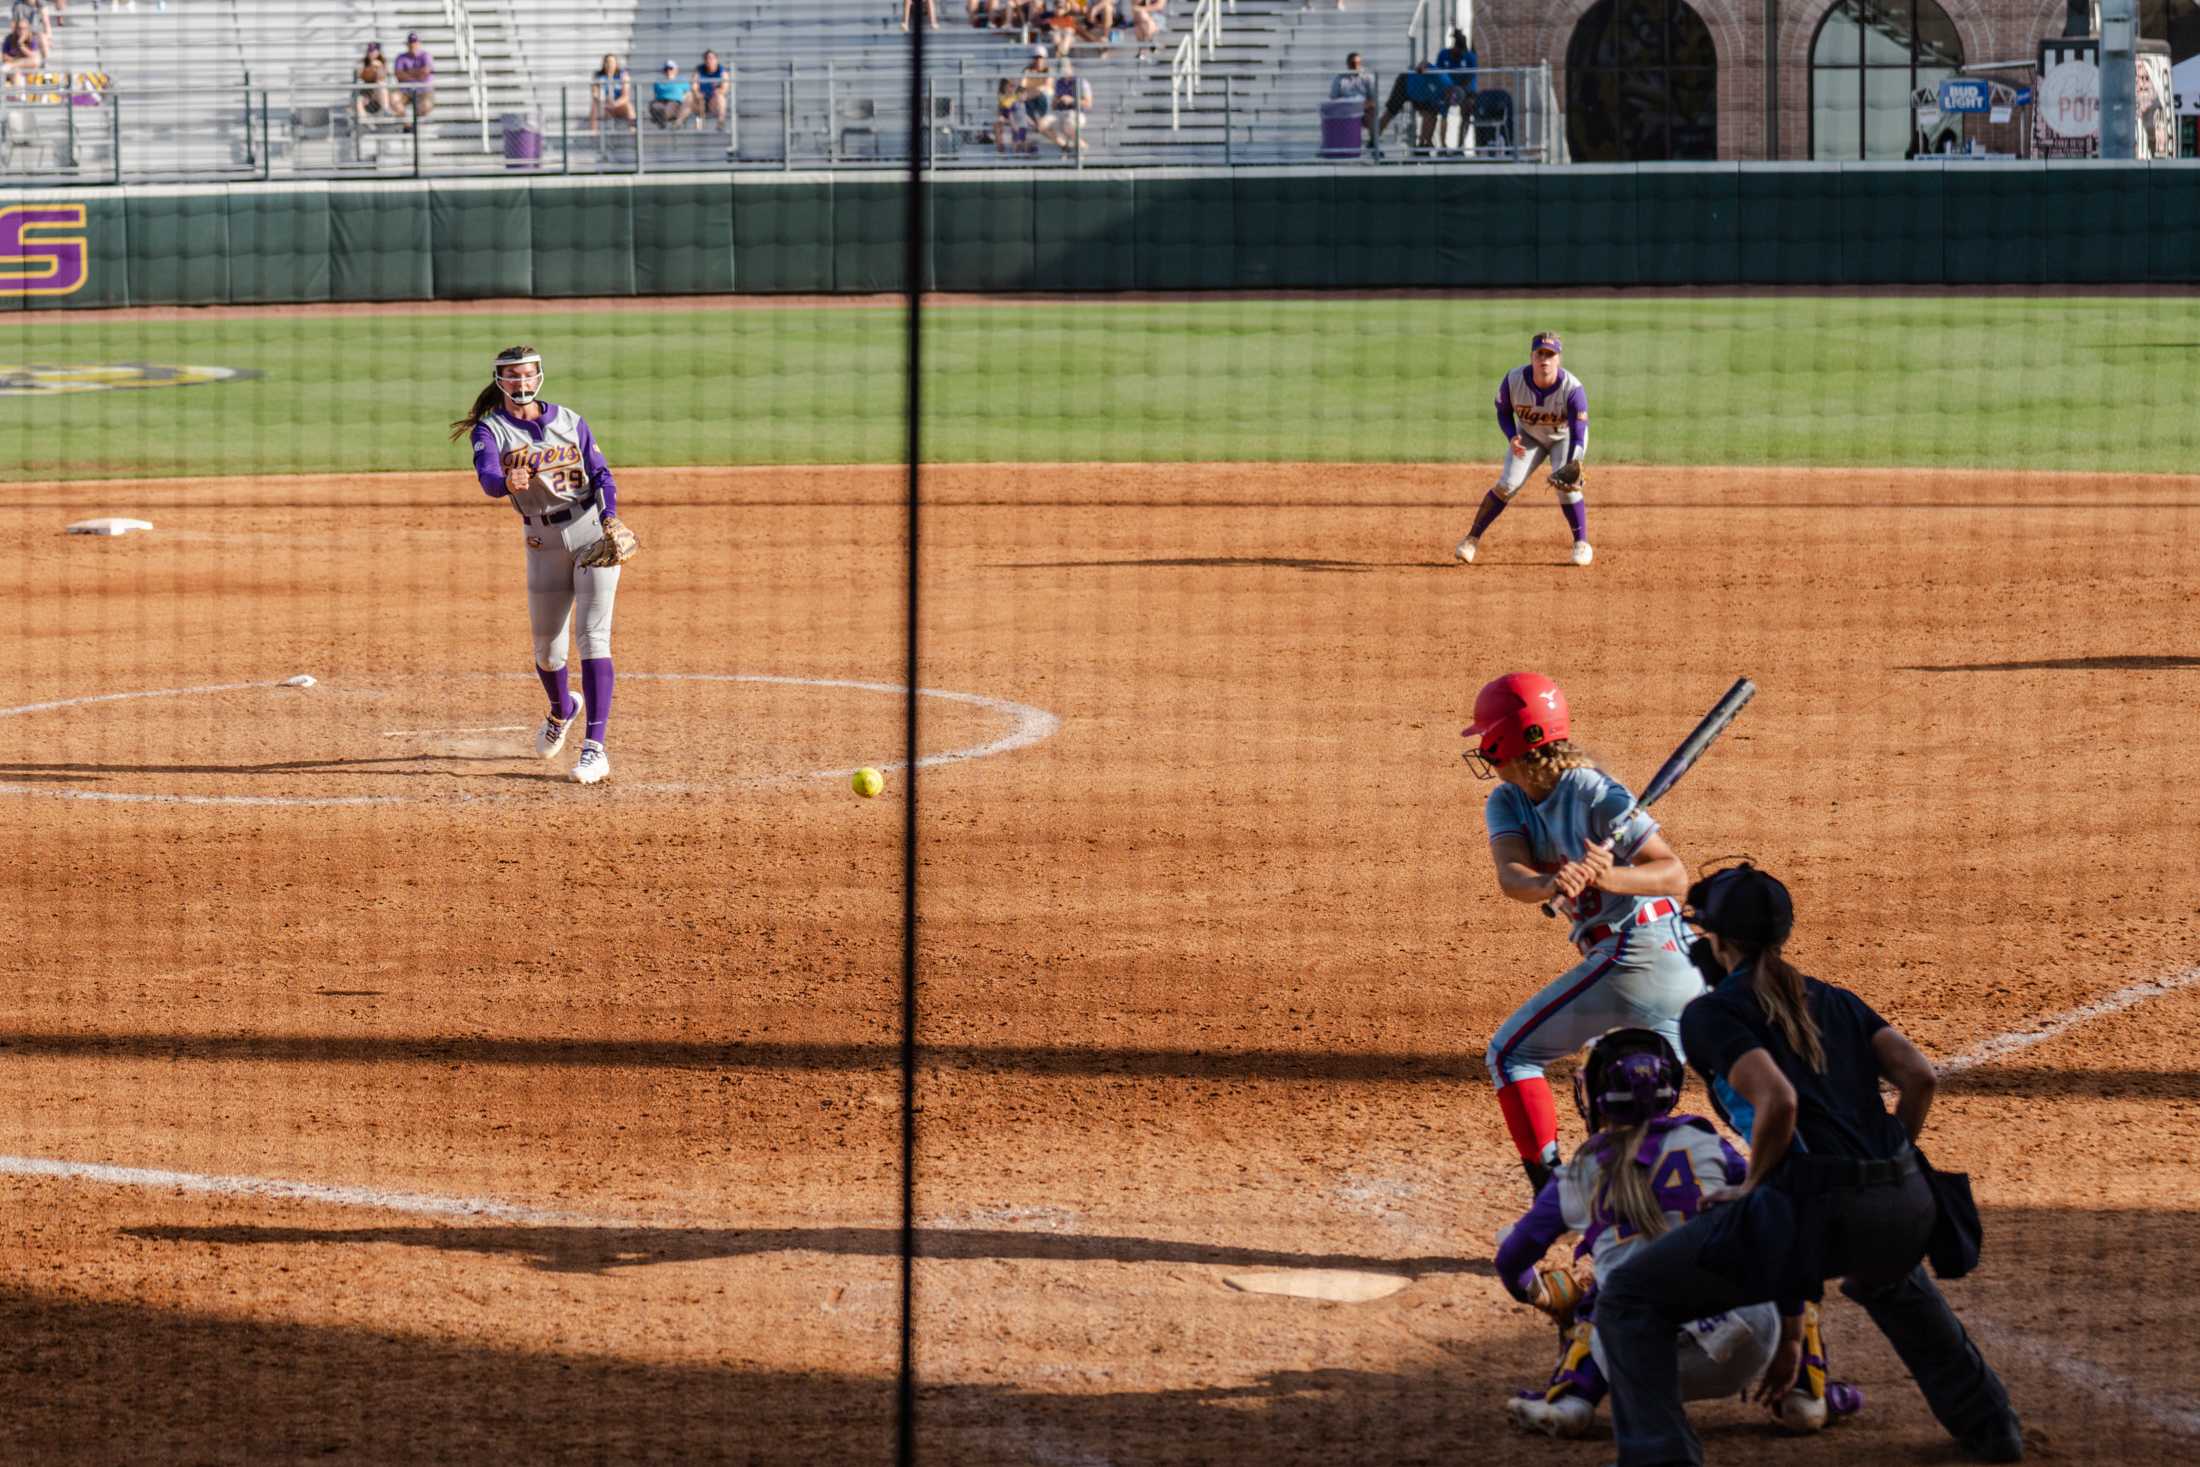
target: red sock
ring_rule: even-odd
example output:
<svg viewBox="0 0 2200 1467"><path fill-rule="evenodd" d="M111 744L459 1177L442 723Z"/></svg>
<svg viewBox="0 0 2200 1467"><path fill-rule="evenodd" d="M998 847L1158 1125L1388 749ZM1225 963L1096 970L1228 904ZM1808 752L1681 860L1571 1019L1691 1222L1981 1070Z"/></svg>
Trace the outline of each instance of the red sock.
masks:
<svg viewBox="0 0 2200 1467"><path fill-rule="evenodd" d="M1554 1101L1546 1081L1538 1076L1509 1083L1498 1089L1498 1100L1508 1129L1523 1162L1548 1162L1556 1156L1556 1114Z"/></svg>

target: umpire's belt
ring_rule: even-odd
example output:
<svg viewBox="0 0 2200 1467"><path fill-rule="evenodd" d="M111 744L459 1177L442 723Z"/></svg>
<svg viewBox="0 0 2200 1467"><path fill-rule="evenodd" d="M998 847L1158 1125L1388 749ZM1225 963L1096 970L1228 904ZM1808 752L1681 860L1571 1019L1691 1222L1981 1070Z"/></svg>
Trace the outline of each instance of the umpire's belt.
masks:
<svg viewBox="0 0 2200 1467"><path fill-rule="evenodd" d="M564 524L595 508L597 504L597 497L592 493L586 500L575 503L567 508L537 517L522 515L523 523L549 526Z"/></svg>
<svg viewBox="0 0 2200 1467"><path fill-rule="evenodd" d="M1676 915L1680 909L1671 899L1658 899L1639 908L1631 921L1632 925L1640 925ZM1601 925L1588 929L1581 938L1582 946L1592 947L1608 939L1619 929L1609 925Z"/></svg>
<svg viewBox="0 0 2200 1467"><path fill-rule="evenodd" d="M1881 1160L1791 1155L1782 1163L1790 1190L1805 1193L1895 1185L1920 1171L1918 1154L1907 1145L1897 1157Z"/></svg>

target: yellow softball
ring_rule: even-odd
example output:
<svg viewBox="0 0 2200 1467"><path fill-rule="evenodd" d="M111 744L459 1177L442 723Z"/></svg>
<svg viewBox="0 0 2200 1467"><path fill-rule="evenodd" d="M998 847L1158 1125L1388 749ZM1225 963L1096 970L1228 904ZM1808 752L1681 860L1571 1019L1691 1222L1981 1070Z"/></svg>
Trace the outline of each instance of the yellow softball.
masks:
<svg viewBox="0 0 2200 1467"><path fill-rule="evenodd" d="M872 798L881 793L884 787L884 777L877 768L863 767L855 771L851 781L854 792L865 798Z"/></svg>

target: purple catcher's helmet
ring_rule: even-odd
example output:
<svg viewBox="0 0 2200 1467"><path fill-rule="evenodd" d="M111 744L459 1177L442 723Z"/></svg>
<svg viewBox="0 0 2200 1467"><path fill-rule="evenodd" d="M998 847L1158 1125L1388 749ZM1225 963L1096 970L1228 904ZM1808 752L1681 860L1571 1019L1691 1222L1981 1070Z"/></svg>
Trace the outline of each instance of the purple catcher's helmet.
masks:
<svg viewBox="0 0 2200 1467"><path fill-rule="evenodd" d="M1660 1034L1644 1028L1628 1027L1610 1030L1593 1043L1583 1064L1575 1073L1573 1085L1576 1108L1592 1133L1603 1130L1608 1124L1634 1125L1671 1113L1678 1104L1684 1076L1682 1063L1670 1044Z"/></svg>

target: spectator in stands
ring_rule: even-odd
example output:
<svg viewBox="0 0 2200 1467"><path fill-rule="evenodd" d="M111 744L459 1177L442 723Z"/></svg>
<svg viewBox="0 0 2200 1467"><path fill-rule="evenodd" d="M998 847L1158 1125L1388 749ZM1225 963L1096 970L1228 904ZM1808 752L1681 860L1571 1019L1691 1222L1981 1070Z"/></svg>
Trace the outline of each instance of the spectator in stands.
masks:
<svg viewBox="0 0 2200 1467"><path fill-rule="evenodd" d="M34 74L44 69L46 54L37 36L23 17L13 19L8 35L0 41L0 76L10 80L26 75Z"/></svg>
<svg viewBox="0 0 2200 1467"><path fill-rule="evenodd" d="M1084 151L1087 147L1086 131L1093 100L1090 85L1075 75L1074 63L1065 56L1052 80L1047 113L1036 124L1040 133L1065 151Z"/></svg>
<svg viewBox="0 0 2200 1467"><path fill-rule="evenodd" d="M1333 77L1330 92L1331 100L1360 99L1363 104L1363 124L1368 146L1373 147L1376 134L1377 105L1373 75L1365 70L1361 53L1351 52L1346 58L1344 71Z"/></svg>
<svg viewBox="0 0 2200 1467"><path fill-rule="evenodd" d="M704 118L723 123L729 116L730 92L727 71L715 50L706 50L693 75L696 90L690 113L701 123Z"/></svg>
<svg viewBox="0 0 2200 1467"><path fill-rule="evenodd" d="M1429 62L1421 62L1412 71L1400 73L1393 83L1377 128L1378 134L1386 131L1399 112L1410 104L1418 121L1418 146L1425 149L1433 146L1438 123L1445 109L1463 101L1463 93L1447 77L1433 72Z"/></svg>
<svg viewBox="0 0 2200 1467"><path fill-rule="evenodd" d="M418 32L409 32L406 38L406 48L395 61L393 66L400 110L409 117L404 129L411 132L417 122L424 120L433 110L433 58L423 47Z"/></svg>
<svg viewBox="0 0 2200 1467"><path fill-rule="evenodd" d="M905 33L909 30L912 11L916 0L902 0L901 11L901 28ZM935 0L923 0L927 21L930 29L938 30Z"/></svg>
<svg viewBox="0 0 2200 1467"><path fill-rule="evenodd" d="M52 19L42 0L10 0L10 19L11 29L16 19L26 22L29 29L39 39L43 52L50 58L54 49L52 33Z"/></svg>
<svg viewBox="0 0 2200 1467"><path fill-rule="evenodd" d="M1082 0L1082 9L1079 15L1076 34L1080 43L1105 49L1115 43L1118 36L1120 23L1114 0Z"/></svg>
<svg viewBox="0 0 2200 1467"><path fill-rule="evenodd" d="M359 122L363 125L373 116L394 116L396 110L389 87L389 68L378 42L369 42L355 74L355 110Z"/></svg>
<svg viewBox="0 0 2200 1467"><path fill-rule="evenodd" d="M1139 59L1145 59L1158 44L1158 37L1168 29L1166 0L1131 0L1131 16L1135 36L1140 46Z"/></svg>
<svg viewBox="0 0 2200 1467"><path fill-rule="evenodd" d="M1026 104L1023 84L1015 77L1005 77L1000 80L997 90L997 114L993 132L993 140L997 153L1027 154L1036 151L1036 143L1031 136L1031 116Z"/></svg>
<svg viewBox="0 0 2200 1467"><path fill-rule="evenodd" d="M1455 29L1451 33L1450 44L1436 55L1434 67L1459 93L1458 99L1444 107L1440 129L1447 123L1450 111L1456 106L1461 112L1461 143L1472 142L1478 56L1463 30Z"/></svg>
<svg viewBox="0 0 2200 1467"><path fill-rule="evenodd" d="M589 118L592 136L600 137L601 124L606 120L615 118L627 122L631 129L637 123L632 85L619 57L614 54L607 54L591 80Z"/></svg>
<svg viewBox="0 0 2200 1467"><path fill-rule="evenodd" d="M660 77L653 85L653 94L649 109L653 123L662 128L676 128L687 116L691 105L692 84L679 76L679 69L675 61L668 59L662 65Z"/></svg>

